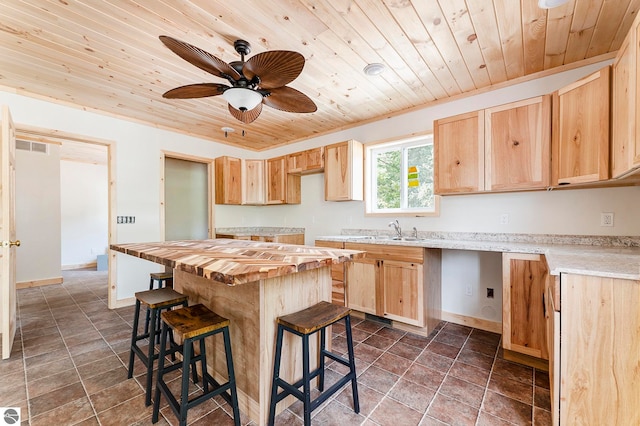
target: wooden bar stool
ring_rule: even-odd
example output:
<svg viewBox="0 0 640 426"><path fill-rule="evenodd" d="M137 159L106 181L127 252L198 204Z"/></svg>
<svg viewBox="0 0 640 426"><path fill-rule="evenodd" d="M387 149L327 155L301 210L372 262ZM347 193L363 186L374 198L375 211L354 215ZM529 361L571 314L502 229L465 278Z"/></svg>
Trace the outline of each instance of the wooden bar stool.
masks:
<svg viewBox="0 0 640 426"><path fill-rule="evenodd" d="M149 290L153 290L157 283L157 288L169 287L173 287L173 271L169 272L150 273ZM144 332L145 331L146 334L149 330L150 313L151 312L147 311L146 315ZM158 314L156 328L159 331L160 329L160 317ZM156 342L159 343L159 333Z"/></svg>
<svg viewBox="0 0 640 426"><path fill-rule="evenodd" d="M171 408L178 418L180 426L186 425L188 409L218 395L222 396L232 407L235 426L240 426L240 419L229 332L229 320L218 315L201 304L197 304L189 307L163 312L161 316L163 322L161 335L160 354L154 400L152 423L157 423L159 415L160 397L161 392L168 401ZM206 361L205 338L222 332L225 348L228 378L227 382L220 384L207 372ZM166 340L170 330L182 337L183 341L183 361L169 366L165 366L165 356ZM189 401L189 368L195 370L197 361L201 361L203 393ZM164 380L164 375L182 367L182 383L179 403ZM197 356L193 351L194 343L199 341L200 352Z"/></svg>
<svg viewBox="0 0 640 426"><path fill-rule="evenodd" d="M304 403L304 424L307 426L311 425L311 412L350 381L352 385L354 411L359 414L359 405L354 354L352 338L350 316L351 310L345 307L332 304L324 301L304 310L278 318L278 325L276 343L274 368L268 425L274 425L275 418L276 404L288 395L293 395ZM283 336L284 330L302 337L303 360L303 377L292 385L279 377ZM345 323L348 351L348 360L325 349L326 337L326 327L344 319ZM324 386L325 357L328 357L350 368L350 372L325 391ZM318 368L309 372L309 336L317 332L320 331L320 356ZM315 400L310 400L310 381L318 375L318 388L321 393ZM278 393L279 388L283 388L282 392ZM302 387L302 392L298 389Z"/></svg>
<svg viewBox="0 0 640 426"><path fill-rule="evenodd" d="M158 353L156 353L154 341L159 333L157 326L158 323L156 319L160 316L160 312L180 305L187 306L189 297L177 292L171 288L166 287L162 288L135 293L136 303L130 350L129 364L128 369L128 378L132 378L134 366L134 355L137 355L147 368L146 387L146 396L145 403L148 407L151 403L151 398L153 367L154 360L158 358ZM146 305L148 316L150 313L150 329L145 328L143 334L138 334L138 330L140 310L142 304ZM147 338L149 342L148 350L146 355L138 345L138 342ZM178 347L171 337L171 353L174 358ZM194 376L194 381L197 381L197 376Z"/></svg>

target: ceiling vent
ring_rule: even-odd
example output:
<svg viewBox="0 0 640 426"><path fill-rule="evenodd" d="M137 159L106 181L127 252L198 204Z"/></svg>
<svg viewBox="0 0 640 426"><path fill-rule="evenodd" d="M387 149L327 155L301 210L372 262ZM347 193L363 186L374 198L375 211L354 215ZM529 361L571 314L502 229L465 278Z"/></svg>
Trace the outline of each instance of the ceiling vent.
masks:
<svg viewBox="0 0 640 426"><path fill-rule="evenodd" d="M16 140L16 149L28 151L45 154L48 154L48 145L45 143L25 141L23 140Z"/></svg>

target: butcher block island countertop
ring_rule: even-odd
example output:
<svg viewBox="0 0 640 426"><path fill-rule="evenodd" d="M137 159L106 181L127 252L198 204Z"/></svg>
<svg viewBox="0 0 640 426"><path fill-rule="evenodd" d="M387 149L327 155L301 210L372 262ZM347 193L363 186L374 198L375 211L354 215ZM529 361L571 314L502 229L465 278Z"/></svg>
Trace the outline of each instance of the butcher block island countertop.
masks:
<svg viewBox="0 0 640 426"><path fill-rule="evenodd" d="M201 303L220 315L230 320L230 332L240 411L259 426L267 424L274 354L277 318L304 309L321 301L331 301L331 265L365 257L360 251L227 239L176 241L111 245L112 250L171 267L174 272L174 289L189 296L189 305ZM302 377L301 338L285 332L284 349L280 376L291 383ZM208 371L220 382L226 381L226 365L222 341L218 337L206 338ZM311 348L312 369L317 365L317 342L312 341ZM277 404L277 413L283 410L295 400L290 396Z"/></svg>
<svg viewBox="0 0 640 426"><path fill-rule="evenodd" d="M342 250L308 246L258 242L244 240L213 239L209 240L190 240L144 243L116 244L110 246L112 250L161 264L165 266L229 285L244 284L268 278L277 277L339 263L363 257L365 253L351 250Z"/></svg>

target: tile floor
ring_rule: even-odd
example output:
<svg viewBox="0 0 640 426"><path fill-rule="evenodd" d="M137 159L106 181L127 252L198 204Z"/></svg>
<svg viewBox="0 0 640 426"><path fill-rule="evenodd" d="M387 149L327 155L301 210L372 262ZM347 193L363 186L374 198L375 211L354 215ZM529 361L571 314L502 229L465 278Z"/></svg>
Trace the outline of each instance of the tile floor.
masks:
<svg viewBox="0 0 640 426"><path fill-rule="evenodd" d="M501 356L499 335L444 322L429 338L402 332L369 320L354 319L354 335L361 409L359 414L353 413L350 385L313 413L313 425L508 425L550 425L549 379L546 373L506 361ZM100 425L151 424L151 407L144 407L144 372L140 362L136 366L134 379L126 379L133 307L109 311L106 304L107 292L106 273L86 270L64 272L64 284L19 290L19 328L11 358L0 362L0 406L21 406L22 424L41 425ZM189 425L232 424L229 407L220 397L194 408L189 414ZM300 403L296 403L276 418L277 425L302 425ZM343 328L334 326L333 346L336 351L346 351ZM164 403L159 424L176 424L173 414ZM329 366L327 378L328 384L344 367L335 363Z"/></svg>

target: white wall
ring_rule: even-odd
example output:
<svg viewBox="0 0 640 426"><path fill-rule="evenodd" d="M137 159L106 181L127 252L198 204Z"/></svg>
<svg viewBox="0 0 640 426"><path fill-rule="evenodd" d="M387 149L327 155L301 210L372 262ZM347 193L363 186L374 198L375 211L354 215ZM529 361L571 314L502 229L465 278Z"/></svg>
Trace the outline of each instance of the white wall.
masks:
<svg viewBox="0 0 640 426"><path fill-rule="evenodd" d="M160 240L160 154L162 150L209 158L225 155L240 157L251 157L251 152L226 145L203 140L115 118L7 92L0 92L0 104L8 105L17 126L26 125L84 135L114 142L116 167L114 179L117 195L115 202L115 215L136 216L136 224L118 224L112 231L115 243L154 241ZM149 273L164 270L162 266L125 255L118 254L118 268L116 278L118 300L131 298L136 291L144 290L148 285ZM60 265L60 253L57 252L55 261Z"/></svg>
<svg viewBox="0 0 640 426"><path fill-rule="evenodd" d="M159 153L161 149L212 158L222 155L229 155L245 158L267 158L353 138L365 143L430 131L434 119L492 106L551 92L605 65L595 64L587 67L411 112L380 121L318 137L296 144L259 153L242 150L92 113L6 93L0 93L0 102L9 104L16 122L99 137L117 141L116 159L117 215L136 215L136 225L118 225L116 242L156 241L159 237ZM634 212L640 211L640 187L449 196L442 198L440 217L400 219L404 230L416 226L418 230L607 235L640 235L640 221ZM337 234L344 228L364 228L387 229L388 218L365 217L363 202L324 202L323 197L323 175L311 175L302 177L302 204L290 206L215 206L216 227L241 226L293 226L306 228L307 243L311 243L316 236ZM443 309L451 312L495 320L494 316L483 313L483 303L470 303L469 296L464 296L467 276L480 277L473 290L473 295L484 294L483 286L494 286L495 271L499 270L499 258L481 253L461 253L445 251L443 255ZM130 297L148 281L148 272L160 268L121 254L118 261L118 299ZM615 212L615 226L610 228L599 227L599 218L602 211ZM498 217L505 212L511 216L509 224L501 225ZM495 285L496 296L502 291Z"/></svg>
<svg viewBox="0 0 640 426"><path fill-rule="evenodd" d="M25 282L61 278L60 260L61 256L60 197L60 147L56 145L48 145L48 154L20 150L16 150L16 237L21 241L21 245L16 251L16 282Z"/></svg>
<svg viewBox="0 0 640 426"><path fill-rule="evenodd" d="M99 254L108 254L108 169L106 165L101 165L62 160L60 164L61 250L61 262L63 267L67 267L95 263Z"/></svg>

